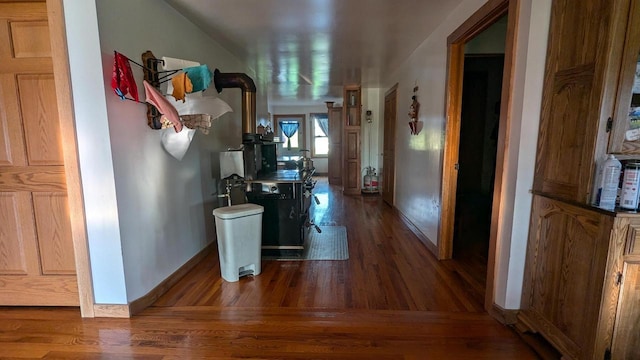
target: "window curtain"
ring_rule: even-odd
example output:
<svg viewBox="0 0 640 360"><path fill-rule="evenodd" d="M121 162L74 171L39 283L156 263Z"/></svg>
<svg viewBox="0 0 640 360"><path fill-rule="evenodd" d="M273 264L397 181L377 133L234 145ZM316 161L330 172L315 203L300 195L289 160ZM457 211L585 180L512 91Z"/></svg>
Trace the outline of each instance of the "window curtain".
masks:
<svg viewBox="0 0 640 360"><path fill-rule="evenodd" d="M329 135L329 125L328 116L316 116L315 119L317 120L318 124L322 131L325 137Z"/></svg>
<svg viewBox="0 0 640 360"><path fill-rule="evenodd" d="M281 121L280 120L279 125L283 133L287 138L287 149L291 151L291 137L295 135L299 127L299 123L296 121Z"/></svg>

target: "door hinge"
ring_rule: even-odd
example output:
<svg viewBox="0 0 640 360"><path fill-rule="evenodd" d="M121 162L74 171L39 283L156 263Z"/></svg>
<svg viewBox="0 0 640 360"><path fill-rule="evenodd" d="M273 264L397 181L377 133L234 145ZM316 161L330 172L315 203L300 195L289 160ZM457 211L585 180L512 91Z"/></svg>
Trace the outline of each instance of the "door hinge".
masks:
<svg viewBox="0 0 640 360"><path fill-rule="evenodd" d="M606 132L610 132L612 129L613 124L612 117L609 117L607 120L606 128Z"/></svg>
<svg viewBox="0 0 640 360"><path fill-rule="evenodd" d="M459 163L455 163L457 164L454 164L454 168L455 170L459 170Z"/></svg>
<svg viewBox="0 0 640 360"><path fill-rule="evenodd" d="M615 275L615 285L617 286L621 285L621 284L623 280L623 274L621 272L617 272Z"/></svg>

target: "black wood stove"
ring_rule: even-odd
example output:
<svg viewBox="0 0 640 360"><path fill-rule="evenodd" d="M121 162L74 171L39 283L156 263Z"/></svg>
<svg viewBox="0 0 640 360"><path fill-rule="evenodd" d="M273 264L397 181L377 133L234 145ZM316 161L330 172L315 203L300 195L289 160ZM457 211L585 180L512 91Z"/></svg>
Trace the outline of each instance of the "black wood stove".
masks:
<svg viewBox="0 0 640 360"><path fill-rule="evenodd" d="M264 174L256 179L247 181L246 194L249 202L264 206L262 234L263 232L262 247L264 254L278 254L302 251L308 235L309 227L313 225L309 218L309 210L313 196L312 192L315 184L312 178L312 171L284 170L278 170L268 174Z"/></svg>

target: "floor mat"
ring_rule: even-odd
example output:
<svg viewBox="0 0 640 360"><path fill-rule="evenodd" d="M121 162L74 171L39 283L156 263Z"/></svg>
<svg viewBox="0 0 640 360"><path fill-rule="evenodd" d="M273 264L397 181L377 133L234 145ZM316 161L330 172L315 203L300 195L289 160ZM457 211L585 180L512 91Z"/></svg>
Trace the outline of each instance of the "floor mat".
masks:
<svg viewBox="0 0 640 360"><path fill-rule="evenodd" d="M317 233L313 228L310 232L305 248L302 253L294 254L283 254L275 256L262 256L263 260L297 261L310 260L346 260L349 258L347 238L346 228L343 226L321 226L322 233Z"/></svg>

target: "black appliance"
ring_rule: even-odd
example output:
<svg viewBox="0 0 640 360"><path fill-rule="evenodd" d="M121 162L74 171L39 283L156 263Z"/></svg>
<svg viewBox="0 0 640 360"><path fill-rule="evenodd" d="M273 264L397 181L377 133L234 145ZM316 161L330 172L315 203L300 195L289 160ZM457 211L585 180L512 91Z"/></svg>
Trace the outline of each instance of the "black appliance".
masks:
<svg viewBox="0 0 640 360"><path fill-rule="evenodd" d="M256 180L265 176L267 176L277 170L276 143L263 143L257 142L255 143L244 143L243 146L244 168L245 180Z"/></svg>
<svg viewBox="0 0 640 360"><path fill-rule="evenodd" d="M302 253L309 229L309 211L314 183L309 174L303 174L296 170L278 170L268 175L264 175L259 180L247 181L247 198L249 202L264 206L262 232L262 244L263 254Z"/></svg>

